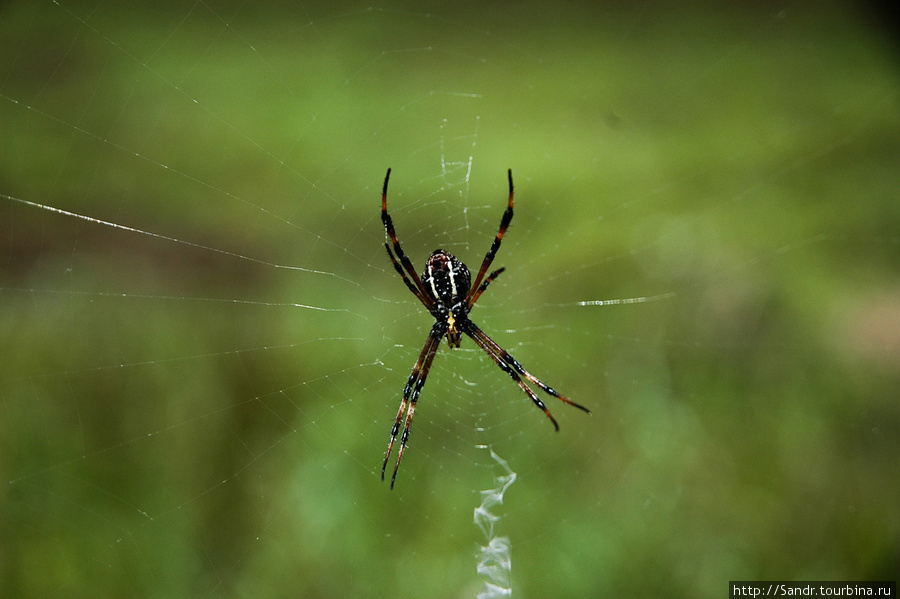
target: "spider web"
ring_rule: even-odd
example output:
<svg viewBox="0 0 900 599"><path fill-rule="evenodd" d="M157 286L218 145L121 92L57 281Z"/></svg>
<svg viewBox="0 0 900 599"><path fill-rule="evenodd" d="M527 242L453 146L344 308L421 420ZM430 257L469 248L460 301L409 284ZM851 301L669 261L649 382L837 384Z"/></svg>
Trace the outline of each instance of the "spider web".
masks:
<svg viewBox="0 0 900 599"><path fill-rule="evenodd" d="M872 14L845 5L673 6L652 3L607 9L550 2L511 7L198 2L131 4L55 1L5 3L0 10L0 265L4 357L0 371L0 561L2 596L391 596L476 596L486 583L475 572L486 542L471 513L506 472L516 476L502 506L507 582L525 596L720 596L729 579L890 579L899 556L896 498L900 329L898 162L900 147L896 51ZM514 170L517 212L493 266L507 268L480 300L471 317L536 376L593 411L590 417L544 395L561 433L468 338L453 352L442 343L420 400L395 491L379 480L381 461L404 385L432 321L397 277L383 248L379 187L392 166L389 205L400 240L418 269L438 246L477 269L506 207L506 168Z"/></svg>

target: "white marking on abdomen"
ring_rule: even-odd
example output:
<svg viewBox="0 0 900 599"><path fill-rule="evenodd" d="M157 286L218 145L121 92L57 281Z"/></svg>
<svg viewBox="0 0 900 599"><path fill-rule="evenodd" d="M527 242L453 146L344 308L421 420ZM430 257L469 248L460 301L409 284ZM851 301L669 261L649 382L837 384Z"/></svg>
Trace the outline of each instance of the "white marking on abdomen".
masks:
<svg viewBox="0 0 900 599"><path fill-rule="evenodd" d="M456 289L454 270L452 264L449 264L448 270L451 286L451 301L456 298L457 294L457 287Z"/></svg>
<svg viewBox="0 0 900 599"><path fill-rule="evenodd" d="M432 291L436 300L440 299L435 283L435 279L433 275L433 269L431 260L429 260L428 265L428 276Z"/></svg>

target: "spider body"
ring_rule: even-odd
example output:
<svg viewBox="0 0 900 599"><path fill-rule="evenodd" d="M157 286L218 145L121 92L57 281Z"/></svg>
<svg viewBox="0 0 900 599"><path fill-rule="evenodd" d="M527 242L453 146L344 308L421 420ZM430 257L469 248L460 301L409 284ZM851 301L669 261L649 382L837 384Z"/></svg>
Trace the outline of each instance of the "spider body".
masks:
<svg viewBox="0 0 900 599"><path fill-rule="evenodd" d="M439 325L442 321L446 326L446 331L438 336L446 336L450 347L460 347L460 333L459 326L468 319L469 308L465 301L470 289L471 275L466 265L448 252L438 249L431 254L420 279L429 297L434 303L429 310Z"/></svg>
<svg viewBox="0 0 900 599"><path fill-rule="evenodd" d="M440 248L432 252L421 275L417 275L411 262L402 249L387 209L387 190L391 169L387 169L382 194L382 221L390 241L384 244L393 266L408 288L430 312L435 321L406 384L398 413L391 431L391 436L382 467L382 481L396 439L406 415L396 463L391 480L392 490L409 436L415 407L441 340L446 337L450 348L459 348L462 334L469 336L529 397L536 406L543 410L558 432L559 426L543 402L522 379L523 377L550 395L589 414L588 409L562 396L522 367L520 363L469 319L471 309L488 286L504 269L500 268L485 276L494 258L513 216L513 185L511 171L508 171L509 191L508 205L502 217L499 229L490 248L486 254L473 283L470 272L466 265L450 253Z"/></svg>

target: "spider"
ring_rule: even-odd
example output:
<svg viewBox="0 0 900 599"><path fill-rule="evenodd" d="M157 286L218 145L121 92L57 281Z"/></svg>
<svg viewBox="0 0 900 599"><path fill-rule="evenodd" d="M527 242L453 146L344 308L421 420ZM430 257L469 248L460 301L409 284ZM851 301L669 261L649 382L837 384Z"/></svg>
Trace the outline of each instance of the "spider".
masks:
<svg viewBox="0 0 900 599"><path fill-rule="evenodd" d="M391 479L391 490L394 485L402 457L407 444L416 404L441 341L445 336L450 348L460 348L461 334L467 334L528 396L534 404L544 412L558 432L559 426L544 403L520 377L527 379L548 394L589 414L589 409L562 396L555 390L531 374L512 356L478 327L468 316L474 305L488 287L505 269L500 268L485 276L493 261L513 216L513 183L511 169L508 170L509 192L508 205L502 217L499 229L472 283L469 268L449 252L438 248L432 252L421 275L417 275L411 261L402 249L387 209L387 190L391 171L390 167L385 176L382 194L382 221L391 243L385 242L385 247L395 269L406 285L435 319L424 346L415 363L405 386L397 417L393 425L381 473L382 480L405 413L406 417L396 462Z"/></svg>

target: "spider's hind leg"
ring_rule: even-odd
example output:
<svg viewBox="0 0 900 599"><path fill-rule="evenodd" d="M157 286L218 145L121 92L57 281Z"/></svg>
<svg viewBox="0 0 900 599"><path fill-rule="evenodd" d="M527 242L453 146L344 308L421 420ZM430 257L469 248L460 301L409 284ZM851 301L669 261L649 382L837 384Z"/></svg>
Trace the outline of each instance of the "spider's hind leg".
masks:
<svg viewBox="0 0 900 599"><path fill-rule="evenodd" d="M415 364L405 387L397 417L391 431L391 436L382 467L381 476L383 481L385 477L386 467L390 457L394 443L399 432L404 413L406 413L406 422L401 436L397 459L391 478L391 489L393 489L395 481L410 433L412 421L418 397L423 387L443 334L439 327L435 327L429 334L427 341Z"/></svg>
<svg viewBox="0 0 900 599"><path fill-rule="evenodd" d="M544 403L525 383L519 375L523 376L549 394L574 407L591 414L589 409L561 395L555 390L530 373L504 349L473 323L469 320L465 331L476 343L486 353L493 359L498 366L512 378L529 397L535 405L543 411L553 424L556 430L559 431L559 425Z"/></svg>

